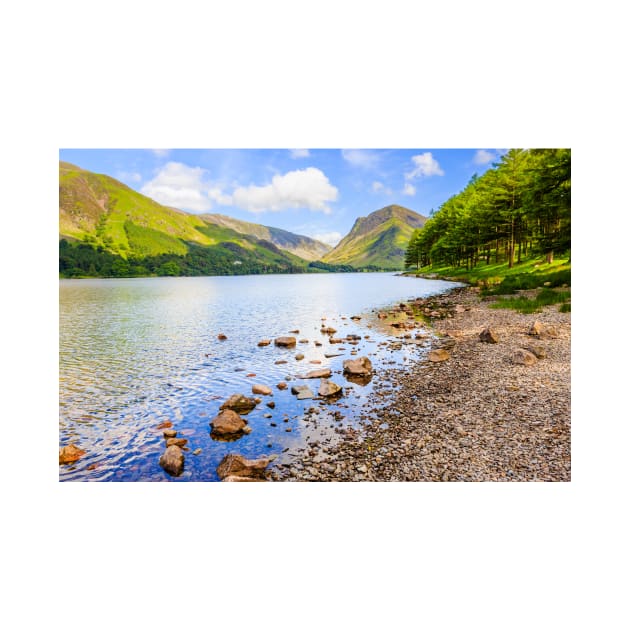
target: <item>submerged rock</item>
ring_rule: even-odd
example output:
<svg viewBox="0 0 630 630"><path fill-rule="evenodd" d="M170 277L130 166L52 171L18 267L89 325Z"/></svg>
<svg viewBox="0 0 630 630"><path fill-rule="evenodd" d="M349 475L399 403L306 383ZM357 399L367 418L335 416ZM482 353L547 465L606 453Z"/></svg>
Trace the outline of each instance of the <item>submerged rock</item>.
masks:
<svg viewBox="0 0 630 630"><path fill-rule="evenodd" d="M168 447L159 459L159 465L169 474L173 476L179 476L183 472L184 464L184 455L180 447L173 445Z"/></svg>
<svg viewBox="0 0 630 630"><path fill-rule="evenodd" d="M221 405L220 409L230 409L240 413L247 413L253 409L257 405L255 399L249 398L242 394L233 394Z"/></svg>
<svg viewBox="0 0 630 630"><path fill-rule="evenodd" d="M70 444L59 449L59 464L65 464L72 463L76 461L86 454L86 451L81 449L74 444Z"/></svg>
<svg viewBox="0 0 630 630"><path fill-rule="evenodd" d="M263 480L266 467L276 458L273 457L261 458L253 460L249 460L238 454L230 454L225 456L217 468L217 473L220 479L224 480L231 476L236 477L258 478Z"/></svg>
<svg viewBox="0 0 630 630"><path fill-rule="evenodd" d="M298 361L302 360L304 359L304 355L305 354L299 353L295 355L295 359Z"/></svg>
<svg viewBox="0 0 630 630"><path fill-rule="evenodd" d="M218 435L229 435L239 433L243 431L247 424L247 422L236 412L230 409L225 409L214 418L210 423L212 427L212 432Z"/></svg>

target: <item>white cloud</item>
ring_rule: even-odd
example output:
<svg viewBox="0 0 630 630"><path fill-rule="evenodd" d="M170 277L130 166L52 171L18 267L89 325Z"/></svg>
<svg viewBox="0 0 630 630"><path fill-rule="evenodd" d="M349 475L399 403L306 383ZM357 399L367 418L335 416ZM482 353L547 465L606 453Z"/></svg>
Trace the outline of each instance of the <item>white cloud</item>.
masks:
<svg viewBox="0 0 630 630"><path fill-rule="evenodd" d="M333 247L342 239L342 234L336 231L315 234L311 237L317 240Z"/></svg>
<svg viewBox="0 0 630 630"><path fill-rule="evenodd" d="M487 164L498 158L497 153L488 151L484 149L479 149L481 150L477 150L473 159L474 164L478 165L482 165Z"/></svg>
<svg viewBox="0 0 630 630"><path fill-rule="evenodd" d="M168 162L157 174L155 178L148 182L142 187L141 192L161 204L196 212L202 212L212 209L211 197L217 201L221 194L219 189L213 188L203 181L206 171L199 167L190 167L182 163L174 162Z"/></svg>
<svg viewBox="0 0 630 630"><path fill-rule="evenodd" d="M378 194L385 194L389 195L393 194L392 188L385 187L383 183L379 181L373 181L371 188L372 192Z"/></svg>
<svg viewBox="0 0 630 630"><path fill-rule="evenodd" d="M375 168L378 164L380 160L380 156L376 153L367 150L357 149L342 149L342 158L354 166L368 169Z"/></svg>
<svg viewBox="0 0 630 630"><path fill-rule="evenodd" d="M337 199L338 191L329 181L325 174L317 168L311 167L302 170L291 171L283 175L275 175L270 184L262 186L251 185L238 187L233 191L232 202L234 206L256 213L268 211L280 211L292 208L304 208L329 214L331 210L326 203Z"/></svg>
<svg viewBox="0 0 630 630"><path fill-rule="evenodd" d="M291 149L290 152L291 158L296 159L305 158L310 157L310 153L308 149Z"/></svg>
<svg viewBox="0 0 630 630"><path fill-rule="evenodd" d="M166 157L170 154L170 149L151 149L151 151L155 156L160 157Z"/></svg>
<svg viewBox="0 0 630 630"><path fill-rule="evenodd" d="M410 172L404 174L407 180L424 177L429 177L435 175L444 175L444 172L430 152L426 152L412 157L412 161L416 167Z"/></svg>
<svg viewBox="0 0 630 630"><path fill-rule="evenodd" d="M406 195L410 196L414 196L416 192L416 188L411 184L410 183L406 183L404 187L403 194Z"/></svg>

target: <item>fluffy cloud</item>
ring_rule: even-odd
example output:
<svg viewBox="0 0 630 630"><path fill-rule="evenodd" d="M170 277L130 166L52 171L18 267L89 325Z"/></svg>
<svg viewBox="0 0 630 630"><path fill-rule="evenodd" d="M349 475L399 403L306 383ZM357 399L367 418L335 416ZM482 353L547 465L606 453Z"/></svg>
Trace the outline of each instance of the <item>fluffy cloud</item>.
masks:
<svg viewBox="0 0 630 630"><path fill-rule="evenodd" d="M326 203L337 199L338 191L329 181L325 174L317 168L311 167L302 170L291 171L283 175L275 175L270 184L262 186L251 185L237 188L232 192L232 205L256 213L268 211L280 211L292 208L304 208L329 214L331 210Z"/></svg>
<svg viewBox="0 0 630 630"><path fill-rule="evenodd" d="M374 181L372 184L371 189L373 193L378 193L390 195L392 194L392 192L391 188L385 187L383 183L379 181Z"/></svg>
<svg viewBox="0 0 630 630"><path fill-rule="evenodd" d="M444 175L444 172L430 152L426 152L422 154L411 157L415 167L412 171L405 173L405 178L408 180L424 177L428 177L436 175Z"/></svg>
<svg viewBox="0 0 630 630"><path fill-rule="evenodd" d="M498 158L498 155L494 152L489 151L482 149L476 151L476 153L473 159L474 164L478 165L482 165L487 164Z"/></svg>
<svg viewBox="0 0 630 630"><path fill-rule="evenodd" d="M291 149L290 152L291 158L296 159L305 158L310 157L310 153L308 149Z"/></svg>
<svg viewBox="0 0 630 630"><path fill-rule="evenodd" d="M311 237L332 247L336 246L342 238L342 234L336 231L331 232L315 234Z"/></svg>
<svg viewBox="0 0 630 630"><path fill-rule="evenodd" d="M403 190L403 194L406 195L410 196L414 196L416 192L416 188L411 184L410 183L406 183Z"/></svg>
<svg viewBox="0 0 630 630"><path fill-rule="evenodd" d="M212 206L211 195L216 201L221 193L218 189L211 187L203 181L206 172L201 167L190 167L184 164L176 162L168 162L157 174L155 178L145 184L140 192L161 204L196 212L208 211Z"/></svg>
<svg viewBox="0 0 630 630"><path fill-rule="evenodd" d="M342 149L342 158L354 166L368 169L374 168L378 165L380 158L378 154L370 151L359 149Z"/></svg>

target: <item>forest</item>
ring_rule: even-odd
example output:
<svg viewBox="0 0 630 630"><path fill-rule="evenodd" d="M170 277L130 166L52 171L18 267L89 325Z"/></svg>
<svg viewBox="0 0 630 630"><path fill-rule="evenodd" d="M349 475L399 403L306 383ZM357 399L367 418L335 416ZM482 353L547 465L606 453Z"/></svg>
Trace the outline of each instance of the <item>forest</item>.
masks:
<svg viewBox="0 0 630 630"><path fill-rule="evenodd" d="M489 170L481 176L475 175L461 192L451 197L431 216L422 229L416 230L411 237L405 256L405 267L417 269L436 266L465 267L468 271L481 264L506 263L510 269L526 258L541 256L550 264L559 253L570 257L571 239L571 149L511 149Z"/></svg>

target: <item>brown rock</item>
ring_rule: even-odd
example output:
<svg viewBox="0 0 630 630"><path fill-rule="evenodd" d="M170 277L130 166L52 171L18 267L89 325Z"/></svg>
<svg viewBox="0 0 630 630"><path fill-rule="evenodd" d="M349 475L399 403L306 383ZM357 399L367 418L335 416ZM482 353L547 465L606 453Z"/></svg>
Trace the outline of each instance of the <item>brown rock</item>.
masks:
<svg viewBox="0 0 630 630"><path fill-rule="evenodd" d="M428 355L428 360L432 362L441 362L450 359L450 354L447 350L441 349L437 349L429 352Z"/></svg>
<svg viewBox="0 0 630 630"><path fill-rule="evenodd" d="M240 455L234 454L230 454L225 456L217 468L218 477L223 480L230 476L254 478L264 478L264 473L267 466L273 461L274 457L265 458L261 458L254 460L249 460Z"/></svg>
<svg viewBox="0 0 630 630"><path fill-rule="evenodd" d="M539 359L543 359L547 357L547 353L545 348L540 345L531 345L524 348L528 351L535 355Z"/></svg>
<svg viewBox="0 0 630 630"><path fill-rule="evenodd" d="M559 335L557 329L553 326L544 324L537 320L530 327L528 331L529 335L535 336L541 339L546 339L555 338Z"/></svg>
<svg viewBox="0 0 630 630"><path fill-rule="evenodd" d="M166 439L176 437L177 433L177 431L172 429L168 429L170 430L165 430L163 433L163 437Z"/></svg>
<svg viewBox="0 0 630 630"><path fill-rule="evenodd" d="M487 327L480 333L479 337L481 342L496 344L499 340L498 336L494 330L489 327Z"/></svg>
<svg viewBox="0 0 630 630"><path fill-rule="evenodd" d="M372 373L373 369L371 361L366 357L358 357L360 358L345 360L343 363L343 369L344 373L355 375L360 375L364 376Z"/></svg>
<svg viewBox="0 0 630 630"><path fill-rule="evenodd" d="M320 385L318 392L319 396L328 397L337 394L341 391L341 387L332 381L326 379L322 379Z"/></svg>
<svg viewBox="0 0 630 630"><path fill-rule="evenodd" d="M260 384L256 384L252 386L252 393L254 394L267 395L271 395L272 391L268 386Z"/></svg>
<svg viewBox="0 0 630 630"><path fill-rule="evenodd" d="M320 332L326 334L333 334L337 332L337 330L331 327L322 327Z"/></svg>
<svg viewBox="0 0 630 630"><path fill-rule="evenodd" d="M165 421L161 423L156 427L157 430L171 428L173 425L174 424L170 421Z"/></svg>
<svg viewBox="0 0 630 630"><path fill-rule="evenodd" d="M274 344L281 347L292 347L296 345L296 337L283 336L275 339Z"/></svg>
<svg viewBox="0 0 630 630"><path fill-rule="evenodd" d="M308 344L309 342L309 340L307 339L301 339L299 342L299 343L304 344Z"/></svg>
<svg viewBox="0 0 630 630"><path fill-rule="evenodd" d="M283 382L281 382L276 385L276 387L280 390L286 390L287 388L287 383Z"/></svg>
<svg viewBox="0 0 630 630"><path fill-rule="evenodd" d="M226 334L220 333L217 337L218 340L226 340L227 338Z"/></svg>
<svg viewBox="0 0 630 630"><path fill-rule="evenodd" d="M230 409L226 409L219 414L209 423L212 427L212 432L218 435L227 435L242 432L247 423L238 413Z"/></svg>
<svg viewBox="0 0 630 630"><path fill-rule="evenodd" d="M166 441L166 445L167 447L175 445L181 448L185 446L186 445L188 441L186 438L182 438L172 437L173 438L168 438Z"/></svg>
<svg viewBox="0 0 630 630"><path fill-rule="evenodd" d="M76 461L86 454L86 452L75 445L74 444L70 444L59 449L59 464L65 464L72 463Z"/></svg>
<svg viewBox="0 0 630 630"><path fill-rule="evenodd" d="M221 405L220 409L230 409L240 413L247 413L253 409L257 404L255 400L251 398L249 398L242 394L233 394Z"/></svg>
<svg viewBox="0 0 630 630"><path fill-rule="evenodd" d="M275 363L276 365L285 364L287 363L287 360L279 360L275 361Z"/></svg>
<svg viewBox="0 0 630 630"><path fill-rule="evenodd" d="M272 409L276 408L275 407L275 402L273 401L269 401L271 402L266 403L266 407L267 406Z"/></svg>
<svg viewBox="0 0 630 630"><path fill-rule="evenodd" d="M327 378L331 376L331 370L328 368L322 368L324 369L315 370L308 372L303 378L307 379L316 378Z"/></svg>
<svg viewBox="0 0 630 630"><path fill-rule="evenodd" d="M516 364L528 366L534 365L538 361L535 355L527 350L521 348L515 351L512 356L512 362Z"/></svg>
<svg viewBox="0 0 630 630"><path fill-rule="evenodd" d="M169 474L173 476L179 476L183 472L184 462L184 455L180 447L173 445L167 447L167 448L159 459L159 465Z"/></svg>
<svg viewBox="0 0 630 630"><path fill-rule="evenodd" d="M251 477L247 477L235 475L229 475L222 480L224 482L263 482L266 480L262 478Z"/></svg>
<svg viewBox="0 0 630 630"><path fill-rule="evenodd" d="M299 334L299 329L297 329L289 331L290 333L295 334Z"/></svg>
<svg viewBox="0 0 630 630"><path fill-rule="evenodd" d="M259 341L257 345L259 346L257 347L262 347L270 345L271 341L269 339L266 339Z"/></svg>
<svg viewBox="0 0 630 630"><path fill-rule="evenodd" d="M304 359L304 355L305 354L299 353L295 355L295 359L298 361L302 360Z"/></svg>

